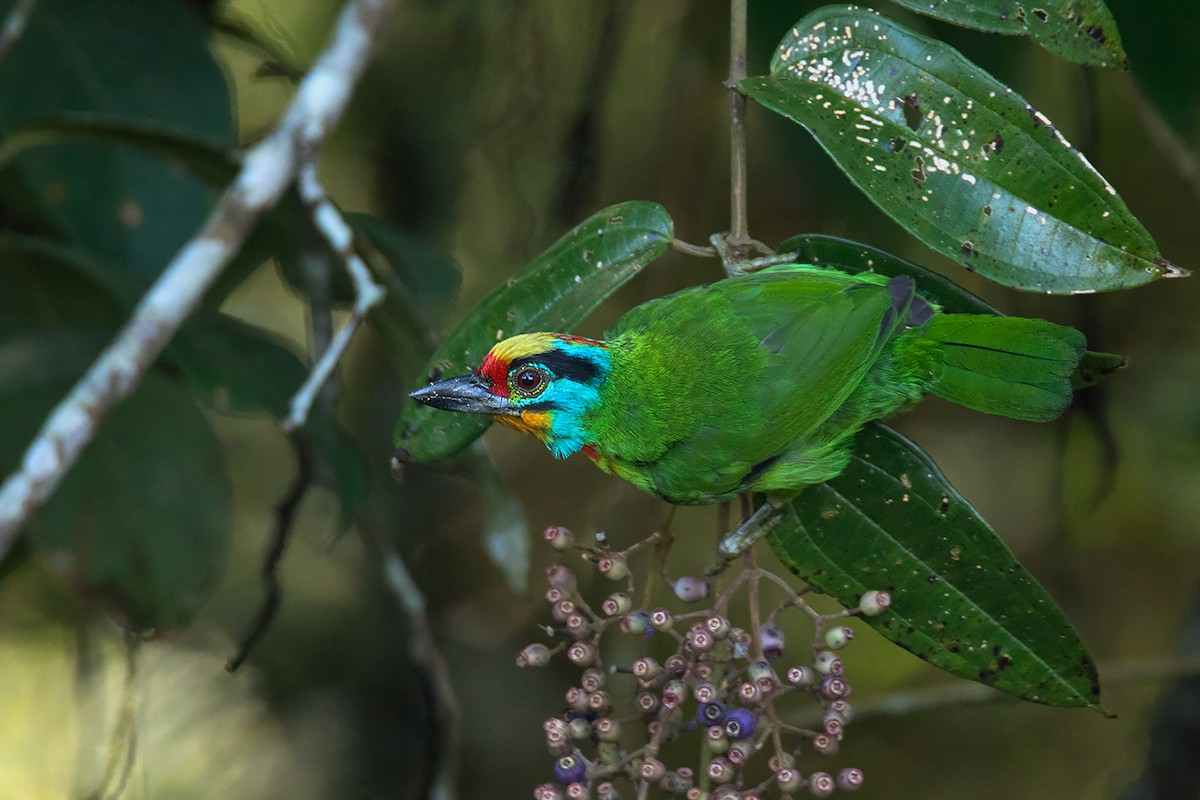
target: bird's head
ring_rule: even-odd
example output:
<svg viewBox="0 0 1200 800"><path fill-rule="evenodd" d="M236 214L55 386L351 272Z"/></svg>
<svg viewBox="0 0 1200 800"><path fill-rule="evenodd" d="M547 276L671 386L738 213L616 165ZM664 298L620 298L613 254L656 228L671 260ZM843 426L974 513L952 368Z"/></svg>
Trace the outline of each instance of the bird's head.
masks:
<svg viewBox="0 0 1200 800"><path fill-rule="evenodd" d="M564 458L589 443L583 425L583 415L600 402L600 393L611 367L611 358L607 345L600 341L562 334L532 333L510 337L496 344L473 373L434 382L409 394L417 402L444 410L488 414L496 421L537 437L559 458Z"/></svg>

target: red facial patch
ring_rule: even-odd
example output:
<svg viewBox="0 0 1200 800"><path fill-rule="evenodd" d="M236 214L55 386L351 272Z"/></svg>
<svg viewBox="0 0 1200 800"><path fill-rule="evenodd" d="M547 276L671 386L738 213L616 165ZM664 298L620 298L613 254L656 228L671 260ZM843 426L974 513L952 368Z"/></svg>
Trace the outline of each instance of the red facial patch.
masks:
<svg viewBox="0 0 1200 800"><path fill-rule="evenodd" d="M498 358L489 353L477 371L478 374L490 380L492 394L508 398L509 392L507 379L508 369L508 362Z"/></svg>

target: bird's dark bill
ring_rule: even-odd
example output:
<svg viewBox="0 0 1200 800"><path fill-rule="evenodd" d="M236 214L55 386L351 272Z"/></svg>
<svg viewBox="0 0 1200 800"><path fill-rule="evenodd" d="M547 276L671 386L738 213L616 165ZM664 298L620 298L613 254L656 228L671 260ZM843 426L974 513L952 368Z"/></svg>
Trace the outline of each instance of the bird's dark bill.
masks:
<svg viewBox="0 0 1200 800"><path fill-rule="evenodd" d="M484 378L473 373L436 382L411 392L409 396L418 402L438 409L461 412L509 415L519 413L507 398L498 396L492 393L488 384Z"/></svg>

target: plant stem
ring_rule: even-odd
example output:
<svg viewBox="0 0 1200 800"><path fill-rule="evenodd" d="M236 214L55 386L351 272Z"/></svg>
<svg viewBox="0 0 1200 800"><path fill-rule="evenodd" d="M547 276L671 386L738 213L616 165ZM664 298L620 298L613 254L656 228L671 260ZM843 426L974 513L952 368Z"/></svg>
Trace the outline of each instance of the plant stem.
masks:
<svg viewBox="0 0 1200 800"><path fill-rule="evenodd" d="M744 122L746 99L738 88L739 82L746 77L747 19L747 0L730 0L730 62L729 75L726 84L730 91L731 191L731 226L729 238L735 245L749 240L746 197L747 171L746 144Z"/></svg>

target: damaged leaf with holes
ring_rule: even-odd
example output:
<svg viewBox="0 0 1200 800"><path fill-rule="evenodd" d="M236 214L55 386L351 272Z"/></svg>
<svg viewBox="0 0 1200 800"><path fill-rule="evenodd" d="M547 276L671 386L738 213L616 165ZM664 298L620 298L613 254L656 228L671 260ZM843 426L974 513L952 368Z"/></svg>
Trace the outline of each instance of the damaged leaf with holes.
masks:
<svg viewBox="0 0 1200 800"><path fill-rule="evenodd" d="M419 380L426 382L475 369L496 341L521 332L571 330L604 300L668 248L673 238L673 222L661 204L632 200L603 209L582 222L479 303L437 349ZM425 405L407 403L395 429L397 456L401 461L426 462L446 458L467 446L490 426L490 418L483 415L463 414L448 415Z"/></svg>
<svg viewBox="0 0 1200 800"><path fill-rule="evenodd" d="M755 101L807 127L840 168L878 207L927 245L967 268L1001 284L1030 291L1064 294L1122 289L1188 273L1161 257L1154 240L1108 183L1039 111L949 46L915 33L868 9L826 6L800 21L778 46L768 75L746 78L739 87Z"/></svg>
<svg viewBox="0 0 1200 800"><path fill-rule="evenodd" d="M1037 0L1032 3L1022 0L894 0L897 4L916 12L960 26L999 34L1028 36L1052 53L1075 63L1113 69L1128 69L1128 62L1114 18L1102 0Z"/></svg>
<svg viewBox="0 0 1200 800"><path fill-rule="evenodd" d="M887 638L926 661L949 672L1030 701L1055 706L1088 706L1102 712L1098 674L1093 660L1057 605L921 449L881 423L870 423L859 436L853 460L839 477L805 490L769 535L769 542L780 560L806 582L851 608L867 590L887 590L893 599L887 612L864 620Z"/></svg>

